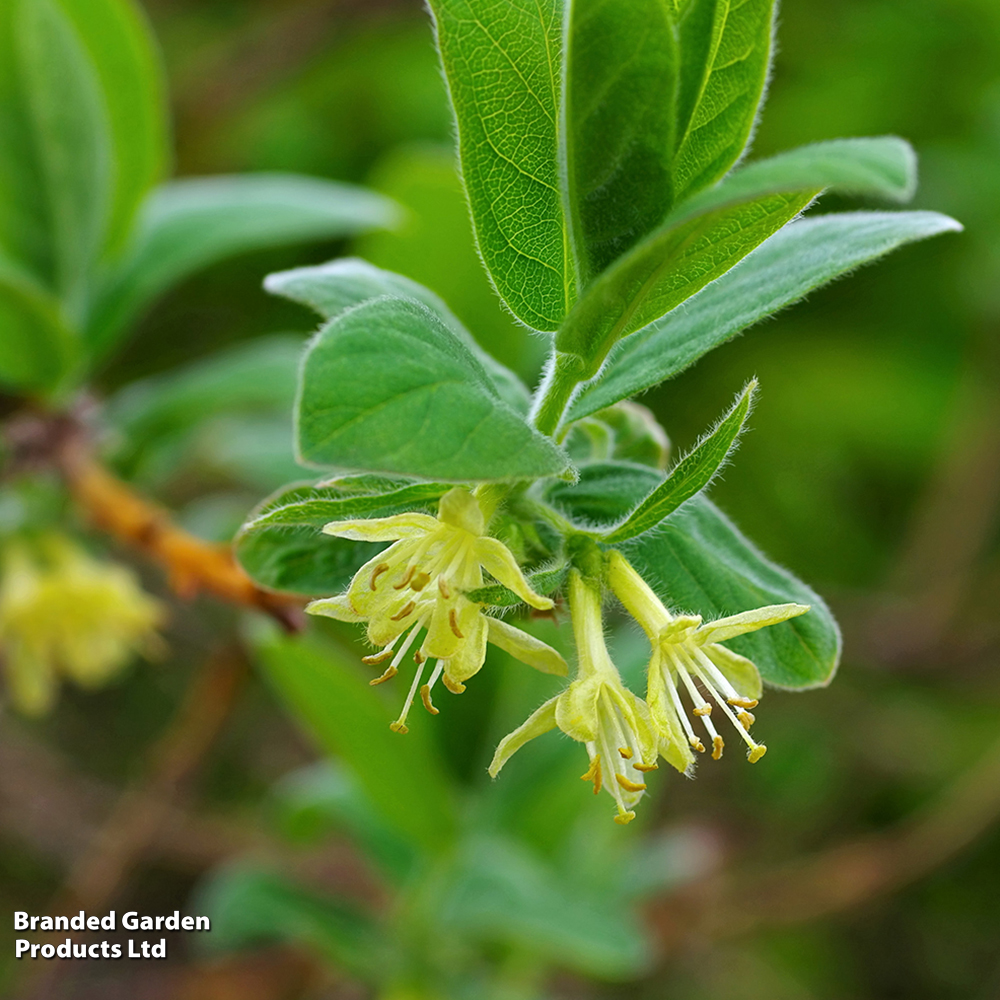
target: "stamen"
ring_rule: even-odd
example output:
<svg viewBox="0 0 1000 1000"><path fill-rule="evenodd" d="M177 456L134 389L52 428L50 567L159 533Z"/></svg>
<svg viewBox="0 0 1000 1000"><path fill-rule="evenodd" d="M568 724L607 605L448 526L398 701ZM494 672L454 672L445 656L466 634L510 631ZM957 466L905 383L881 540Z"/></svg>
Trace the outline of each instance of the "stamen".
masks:
<svg viewBox="0 0 1000 1000"><path fill-rule="evenodd" d="M443 577L439 576L437 582L439 591L442 597L447 600L451 598L451 591Z"/></svg>
<svg viewBox="0 0 1000 1000"><path fill-rule="evenodd" d="M397 675L398 671L397 667L391 663L390 665L380 677L374 679L369 682L370 686L376 686L385 682Z"/></svg>
<svg viewBox="0 0 1000 1000"><path fill-rule="evenodd" d="M414 655L414 659L415 663L419 665L423 663L427 658L420 648Z"/></svg>
<svg viewBox="0 0 1000 1000"><path fill-rule="evenodd" d="M721 759L724 747L724 741L720 735L716 734L713 738L713 746L712 759L717 760Z"/></svg>
<svg viewBox="0 0 1000 1000"><path fill-rule="evenodd" d="M745 729L749 730L756 720L754 715L747 711L742 711L737 714L737 717L743 725Z"/></svg>
<svg viewBox="0 0 1000 1000"><path fill-rule="evenodd" d="M711 679L710 687L715 687L724 693L731 705L742 699L728 679L704 651L701 646L692 643L694 657Z"/></svg>
<svg viewBox="0 0 1000 1000"><path fill-rule="evenodd" d="M621 757L626 760L630 760L633 756L633 752L630 748L624 747L619 747L618 751Z"/></svg>
<svg viewBox="0 0 1000 1000"><path fill-rule="evenodd" d="M431 578L429 573L421 572L416 574L410 584L411 589L416 592L420 592L424 589Z"/></svg>
<svg viewBox="0 0 1000 1000"><path fill-rule="evenodd" d="M453 694L462 694L466 689L466 685L450 678L446 672L442 678L442 682L449 691Z"/></svg>
<svg viewBox="0 0 1000 1000"><path fill-rule="evenodd" d="M415 573L416 568L415 564L411 564L407 569L405 573L398 583L392 586L395 590L401 590L405 588Z"/></svg>
<svg viewBox="0 0 1000 1000"><path fill-rule="evenodd" d="M619 785L629 792L638 792L645 791L648 786L644 783L635 783L626 778L621 773L616 773L615 777Z"/></svg>
<svg viewBox="0 0 1000 1000"><path fill-rule="evenodd" d="M595 753L590 762L590 765L587 772L581 776L581 780L594 782L594 795L599 793L602 787L602 776L600 762L600 756Z"/></svg>
<svg viewBox="0 0 1000 1000"><path fill-rule="evenodd" d="M661 667L666 688L676 715L679 719L692 748L700 752L704 752L704 748L695 735L689 719L680 699L670 667L665 665ZM676 656L670 651L669 658L672 665L676 670L677 664Z"/></svg>
<svg viewBox="0 0 1000 1000"><path fill-rule="evenodd" d="M392 646L388 646L378 653L362 657L362 663L373 666L382 663L393 655L393 651Z"/></svg>
<svg viewBox="0 0 1000 1000"><path fill-rule="evenodd" d="M754 741L721 694L710 683L698 661L705 655L696 649L699 656L690 660L690 666L709 689L720 708L730 721L738 733L750 749L748 759L752 758L752 763L760 759L766 751L766 747ZM683 655L687 650L681 650Z"/></svg>
<svg viewBox="0 0 1000 1000"><path fill-rule="evenodd" d="M654 763L653 764L633 763L632 766L636 771L645 772L653 771L658 769L658 764Z"/></svg>
<svg viewBox="0 0 1000 1000"><path fill-rule="evenodd" d="M390 567L388 563L379 563L373 571L370 581L370 586L372 591L376 591L376 581L381 574L388 571Z"/></svg>
<svg viewBox="0 0 1000 1000"><path fill-rule="evenodd" d="M428 683L423 685L420 689L420 694L424 707L430 714L435 715L440 713L433 704L431 698L431 691L434 685L443 672L443 665L441 661L438 661Z"/></svg>
<svg viewBox="0 0 1000 1000"><path fill-rule="evenodd" d="M412 683L399 718L394 722L390 724L390 729L396 732L404 734L408 732L408 727L404 724L420 684L421 677L423 672L424 666L422 664L418 666Z"/></svg>
<svg viewBox="0 0 1000 1000"><path fill-rule="evenodd" d="M674 662L677 664L678 674L684 684L695 707L691 712L698 717L709 715L711 711L711 705L706 701L694 683L686 667L679 656Z"/></svg>
<svg viewBox="0 0 1000 1000"><path fill-rule="evenodd" d="M754 699L738 698L729 698L727 703L733 706L749 710L757 707L759 701Z"/></svg>
<svg viewBox="0 0 1000 1000"><path fill-rule="evenodd" d="M410 601L395 615L391 616L389 620L396 621L400 621L412 613L415 607L415 602Z"/></svg>
<svg viewBox="0 0 1000 1000"><path fill-rule="evenodd" d="M626 825L635 819L635 812L630 810L625 811L621 811L613 817L614 821L620 825Z"/></svg>
<svg viewBox="0 0 1000 1000"><path fill-rule="evenodd" d="M425 684L420 687L420 694L424 707L430 714L435 715L439 714L439 710L433 705L430 694L430 689L429 684Z"/></svg>
<svg viewBox="0 0 1000 1000"><path fill-rule="evenodd" d="M461 639L465 638L464 634L459 630L457 619L457 610L453 607L449 613L449 623L451 630L455 636Z"/></svg>

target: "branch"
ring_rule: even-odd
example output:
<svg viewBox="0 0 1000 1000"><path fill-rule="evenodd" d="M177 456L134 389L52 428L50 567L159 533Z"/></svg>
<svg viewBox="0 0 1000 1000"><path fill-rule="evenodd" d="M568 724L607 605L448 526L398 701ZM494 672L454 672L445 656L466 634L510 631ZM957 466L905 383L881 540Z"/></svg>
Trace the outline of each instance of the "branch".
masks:
<svg viewBox="0 0 1000 1000"><path fill-rule="evenodd" d="M202 589L226 602L266 612L288 632L299 632L304 624L300 603L297 599L267 591L257 586L236 562L229 545L213 545L183 530L173 523L168 513L134 491L86 453L74 448L65 448L60 457L59 465L71 493L95 525L114 537L129 544L166 568L174 591L187 598Z"/></svg>

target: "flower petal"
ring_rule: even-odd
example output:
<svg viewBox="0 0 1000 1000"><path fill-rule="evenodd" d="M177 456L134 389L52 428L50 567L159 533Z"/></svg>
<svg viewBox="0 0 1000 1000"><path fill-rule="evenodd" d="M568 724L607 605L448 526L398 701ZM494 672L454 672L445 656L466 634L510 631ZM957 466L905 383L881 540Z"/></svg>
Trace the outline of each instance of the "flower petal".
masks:
<svg viewBox="0 0 1000 1000"><path fill-rule="evenodd" d="M553 601L536 593L532 590L509 549L497 539L481 537L476 540L474 547L475 558L495 579L522 598L525 602L539 610L547 610L553 608Z"/></svg>
<svg viewBox="0 0 1000 1000"><path fill-rule="evenodd" d="M306 606L305 611L310 614L330 617L340 621L354 623L364 621L366 616L357 613L352 607L346 593L332 597L314 600Z"/></svg>
<svg viewBox="0 0 1000 1000"><path fill-rule="evenodd" d="M786 604L766 606L726 617L703 625L698 631L697 636L699 642L718 642L772 625L780 623L810 611L810 606L793 603Z"/></svg>
<svg viewBox="0 0 1000 1000"><path fill-rule="evenodd" d="M488 618L489 641L524 663L544 673L565 677L568 673L568 664L557 651L540 640L499 619Z"/></svg>
<svg viewBox="0 0 1000 1000"><path fill-rule="evenodd" d="M389 517L328 522L322 529L323 533L358 541L390 541L399 539L421 537L440 528L441 524L437 519L429 515L413 512L409 512Z"/></svg>
<svg viewBox="0 0 1000 1000"><path fill-rule="evenodd" d="M524 723L501 740L488 770L491 777L495 778L508 759L526 743L532 739L548 732L556 727L556 705L559 695L546 702L530 715Z"/></svg>
<svg viewBox="0 0 1000 1000"><path fill-rule="evenodd" d="M580 742L592 742L597 738L599 719L597 705L603 683L601 675L574 681L559 697L556 706L556 722L560 729L570 737Z"/></svg>
<svg viewBox="0 0 1000 1000"><path fill-rule="evenodd" d="M753 700L760 700L763 690L762 682L758 669L750 660L719 644L713 643L703 647L704 652L719 669L741 697Z"/></svg>
<svg viewBox="0 0 1000 1000"><path fill-rule="evenodd" d="M445 674L457 686L462 684L479 671L485 662L487 639L487 627L485 617L477 611L475 616L465 627L464 639L460 642L453 655L445 661Z"/></svg>

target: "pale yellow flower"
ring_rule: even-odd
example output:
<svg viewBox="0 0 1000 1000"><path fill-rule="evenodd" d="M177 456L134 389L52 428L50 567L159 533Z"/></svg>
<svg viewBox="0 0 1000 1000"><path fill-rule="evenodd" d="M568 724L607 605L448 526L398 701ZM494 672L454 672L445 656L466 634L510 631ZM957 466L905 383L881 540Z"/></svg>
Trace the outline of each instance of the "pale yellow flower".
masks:
<svg viewBox="0 0 1000 1000"><path fill-rule="evenodd" d="M156 631L165 616L161 604L143 591L133 573L121 565L96 560L67 538L50 536L42 540L35 551L18 542L8 544L3 555L3 574L0 580L0 642L10 696L15 705L26 714L40 715L52 708L61 675L87 688L97 688L123 669L136 654L156 651L160 641Z"/></svg>
<svg viewBox="0 0 1000 1000"><path fill-rule="evenodd" d="M672 615L644 580L618 551L610 552L608 580L614 593L647 634L652 648L647 681L647 703L661 738L661 753L677 770L686 771L694 761L692 750L703 753L707 748L694 727L699 724L704 730L715 760L721 757L725 743L711 719L715 709L731 723L747 747L747 758L754 763L766 753L766 746L756 741L749 733L755 718L751 713L762 695L762 681L754 663L720 644L727 639L788 620L811 610L808 606L791 603L758 608L703 624L701 615Z"/></svg>
<svg viewBox="0 0 1000 1000"><path fill-rule="evenodd" d="M634 807L646 790L645 773L657 768L658 738L646 704L625 687L609 655L604 639L599 594L573 570L569 583L570 604L579 663L577 677L565 691L545 703L520 726L501 741L489 769L490 776L495 777L510 757L528 741L557 727L572 738L585 744L591 764L582 778L593 782L595 795L604 787L613 796L617 807L616 822L627 823L635 817Z"/></svg>
<svg viewBox="0 0 1000 1000"><path fill-rule="evenodd" d="M477 499L467 490L457 486L440 499L438 517L412 512L389 517L331 522L322 529L328 534L360 541L395 541L357 571L345 594L311 602L306 611L345 621L367 623L368 639L382 650L364 660L371 665L390 661L383 675L371 683L380 683L393 677L422 630L425 636L413 655L418 667L401 715L392 728L405 733L405 719L419 689L425 708L437 715L430 695L439 677L454 694L464 690L464 683L482 667L489 641L543 672L565 675L567 666L557 651L504 621L484 615L482 607L465 595L485 585L483 570L538 610L550 609L554 602L532 591L511 552L499 540L486 536L486 523ZM427 683L420 686L426 662L436 660Z"/></svg>

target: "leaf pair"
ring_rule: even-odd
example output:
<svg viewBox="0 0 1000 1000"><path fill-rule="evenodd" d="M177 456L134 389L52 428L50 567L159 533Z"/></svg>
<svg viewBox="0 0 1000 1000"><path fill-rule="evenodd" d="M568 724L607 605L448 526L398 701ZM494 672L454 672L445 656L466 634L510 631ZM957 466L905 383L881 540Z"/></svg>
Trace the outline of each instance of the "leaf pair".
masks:
<svg viewBox="0 0 1000 1000"><path fill-rule="evenodd" d="M655 0L612 5L600 0L517 0L500 5L485 0L432 0L438 43L456 117L463 172L480 250L499 292L516 317L537 330L556 331L592 277L653 229L679 200L720 178L737 160L750 134L769 65L773 0L689 0L684 4Z"/></svg>

